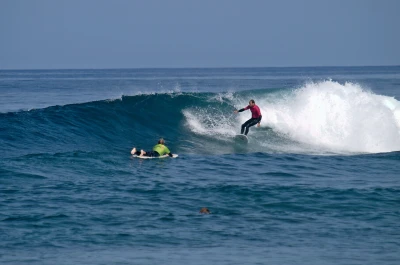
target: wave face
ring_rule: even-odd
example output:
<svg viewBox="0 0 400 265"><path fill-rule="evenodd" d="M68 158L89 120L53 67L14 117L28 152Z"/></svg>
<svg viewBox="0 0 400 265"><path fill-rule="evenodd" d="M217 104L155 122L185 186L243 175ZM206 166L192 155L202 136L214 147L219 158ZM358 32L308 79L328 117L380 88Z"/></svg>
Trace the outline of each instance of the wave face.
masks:
<svg viewBox="0 0 400 265"><path fill-rule="evenodd" d="M297 89L254 90L237 92L205 93L183 93L145 94L133 96L123 96L119 99L51 107L29 111L13 112L0 114L1 126L1 144L4 148L3 155L14 155L22 153L40 152L85 151L116 149L125 150L134 146L145 149L151 147L159 137L164 137L171 148L176 152L213 154L220 153L255 152L328 153L371 153L400 151L400 103L392 97L378 95L364 89L360 85L351 83L339 83L328 80L315 83L309 83ZM241 124L250 117L250 111L234 114L233 110L246 106L250 98L254 98L262 111L263 119L260 128L252 127L249 134L250 138L249 146L240 146L233 141L233 136L239 132Z"/></svg>

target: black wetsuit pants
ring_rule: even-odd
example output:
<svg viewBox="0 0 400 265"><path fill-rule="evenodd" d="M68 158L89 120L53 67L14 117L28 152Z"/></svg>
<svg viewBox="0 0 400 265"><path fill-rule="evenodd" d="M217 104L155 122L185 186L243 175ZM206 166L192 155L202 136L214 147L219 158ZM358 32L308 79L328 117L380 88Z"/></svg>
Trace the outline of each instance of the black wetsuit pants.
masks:
<svg viewBox="0 0 400 265"><path fill-rule="evenodd" d="M147 153L143 156L150 157L158 157L160 156L158 152L154 151L144 151ZM139 156L141 152L140 151L136 151L135 155L136 154L138 156Z"/></svg>
<svg viewBox="0 0 400 265"><path fill-rule="evenodd" d="M241 127L241 133L242 135L244 131L245 133L243 134L247 135L249 131L249 129L250 127L255 125L261 121L262 117L261 115L259 118L252 118L245 122Z"/></svg>

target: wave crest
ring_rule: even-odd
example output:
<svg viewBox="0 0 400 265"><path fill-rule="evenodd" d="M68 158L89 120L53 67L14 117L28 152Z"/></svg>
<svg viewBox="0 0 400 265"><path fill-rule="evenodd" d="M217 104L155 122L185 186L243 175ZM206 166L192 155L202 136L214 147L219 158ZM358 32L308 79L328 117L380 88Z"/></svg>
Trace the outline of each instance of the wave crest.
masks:
<svg viewBox="0 0 400 265"><path fill-rule="evenodd" d="M287 134L294 140L330 149L336 151L363 152L373 153L395 151L400 150L400 103L394 98L375 94L364 89L359 84L349 83L342 84L329 80L316 83L311 82L296 90L291 94L275 102L267 104L265 110L268 116L268 124L280 132Z"/></svg>

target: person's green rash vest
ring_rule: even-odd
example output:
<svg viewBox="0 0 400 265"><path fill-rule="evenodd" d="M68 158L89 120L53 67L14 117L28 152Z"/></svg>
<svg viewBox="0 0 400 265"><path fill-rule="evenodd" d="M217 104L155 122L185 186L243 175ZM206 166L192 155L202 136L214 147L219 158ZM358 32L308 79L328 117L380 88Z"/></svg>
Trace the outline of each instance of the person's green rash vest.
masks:
<svg viewBox="0 0 400 265"><path fill-rule="evenodd" d="M153 151L157 151L155 152L159 153L160 156L162 156L166 154L170 153L170 151L166 146L161 144L158 144L153 147Z"/></svg>

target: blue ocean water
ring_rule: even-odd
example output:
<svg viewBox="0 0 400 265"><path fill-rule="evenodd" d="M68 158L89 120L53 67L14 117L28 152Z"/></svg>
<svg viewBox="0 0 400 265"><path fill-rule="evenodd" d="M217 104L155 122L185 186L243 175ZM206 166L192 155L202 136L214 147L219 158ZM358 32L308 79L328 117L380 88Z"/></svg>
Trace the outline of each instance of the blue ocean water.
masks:
<svg viewBox="0 0 400 265"><path fill-rule="evenodd" d="M0 71L0 264L364 264L400 264L400 66L387 67L255 68L67 70L44 70ZM235 142L233 136L240 132L240 125L250 117L250 112L234 114L233 110L244 107L252 97L263 113L261 128L251 127L248 145ZM160 137L164 137L167 145L179 158L144 160L130 157L132 147L151 149ZM212 213L204 216L198 212L203 207L208 207Z"/></svg>

